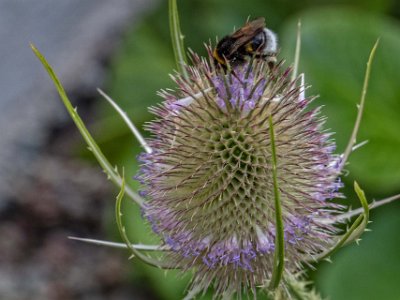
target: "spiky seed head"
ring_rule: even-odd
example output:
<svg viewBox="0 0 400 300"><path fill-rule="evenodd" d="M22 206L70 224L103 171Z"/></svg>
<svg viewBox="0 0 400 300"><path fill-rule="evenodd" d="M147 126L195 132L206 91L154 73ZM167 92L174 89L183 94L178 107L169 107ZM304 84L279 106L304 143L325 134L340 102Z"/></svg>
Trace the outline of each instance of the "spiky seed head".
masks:
<svg viewBox="0 0 400 300"><path fill-rule="evenodd" d="M193 269L195 273L192 289L205 290L213 284L219 297L250 290L254 292L256 286L265 285L271 278L275 245L275 213L271 150L271 140L268 121L270 116L274 125L278 183L281 195L282 217L284 225L285 253L285 270L292 274L298 270L305 257L321 252L332 244L332 235L336 232L335 228L319 221L330 217L339 207L328 200L340 196L338 190L341 185L337 180L339 157L333 154L335 146L330 133L325 132L322 127L324 119L319 114L319 109L307 109L311 99L302 99L301 86L289 79L290 70L284 70L279 66L272 70L260 59L227 72L219 71L211 62L192 53L193 66L187 68L189 79L184 79L179 73L172 77L177 85L176 91L160 91L164 101L160 106L151 109L158 118L146 126L154 136L148 141L154 152L140 155L141 167L138 177L144 186L142 192L147 198L144 214L151 224L153 229L172 250L170 257L182 270Z"/></svg>

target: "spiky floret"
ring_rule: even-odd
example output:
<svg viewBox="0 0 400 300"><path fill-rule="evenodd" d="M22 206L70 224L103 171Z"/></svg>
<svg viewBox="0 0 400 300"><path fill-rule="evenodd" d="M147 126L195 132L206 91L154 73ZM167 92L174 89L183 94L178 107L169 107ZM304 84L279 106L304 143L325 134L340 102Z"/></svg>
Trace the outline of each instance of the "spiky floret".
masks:
<svg viewBox="0 0 400 300"><path fill-rule="evenodd" d="M172 77L177 84L177 91L162 91L163 103L152 110L158 118L147 126L154 136L148 141L153 152L140 155L141 169L138 176L143 185L143 193L147 199L144 212L153 229L172 250L171 257L181 269L195 269L192 289L205 290L211 285L215 286L217 295L228 295L249 290L255 291L255 287L266 284L271 278L275 245L275 214L272 166L271 140L268 120L271 115L275 134L275 148L277 156L277 172L281 201L285 243L285 271L295 273L305 258L321 252L332 245L332 237L336 232L335 228L318 220L327 219L340 208L328 200L341 196L338 190L342 184L336 180L339 173L339 157L333 154L335 146L330 134L322 130L324 120L319 114L319 109L306 109L311 100L301 97L304 87L289 79L289 70L282 71L280 66L272 70L261 60L256 60L226 73L215 68L211 62L192 54L193 66L186 69L190 77L186 80L179 74Z"/></svg>

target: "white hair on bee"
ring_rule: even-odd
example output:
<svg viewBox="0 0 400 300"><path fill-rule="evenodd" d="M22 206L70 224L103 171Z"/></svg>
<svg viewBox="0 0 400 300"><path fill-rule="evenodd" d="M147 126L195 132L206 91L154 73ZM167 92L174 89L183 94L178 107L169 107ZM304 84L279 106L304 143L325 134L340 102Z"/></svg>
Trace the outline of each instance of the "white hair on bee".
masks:
<svg viewBox="0 0 400 300"><path fill-rule="evenodd" d="M278 50L278 38L276 34L274 32L267 28L264 28L264 32L266 40L266 45L263 51L266 55L276 54Z"/></svg>

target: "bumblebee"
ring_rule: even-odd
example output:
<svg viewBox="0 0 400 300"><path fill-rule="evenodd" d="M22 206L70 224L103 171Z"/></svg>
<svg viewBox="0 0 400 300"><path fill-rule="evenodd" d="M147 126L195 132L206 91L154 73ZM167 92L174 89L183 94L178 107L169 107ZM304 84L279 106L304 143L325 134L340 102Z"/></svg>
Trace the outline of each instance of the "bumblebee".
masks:
<svg viewBox="0 0 400 300"><path fill-rule="evenodd" d="M215 64L220 66L226 70L228 63L232 66L239 65L245 62L250 57L265 59L271 68L275 63L278 49L278 43L276 34L267 28L266 29L265 18L258 18L249 22L248 22L242 27L233 33L222 38L213 51L213 56Z"/></svg>

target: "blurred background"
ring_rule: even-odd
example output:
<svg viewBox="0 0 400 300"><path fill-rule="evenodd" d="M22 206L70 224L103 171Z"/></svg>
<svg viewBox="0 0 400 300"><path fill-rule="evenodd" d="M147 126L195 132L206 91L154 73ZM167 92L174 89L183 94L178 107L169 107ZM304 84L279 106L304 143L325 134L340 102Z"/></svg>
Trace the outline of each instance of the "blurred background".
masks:
<svg viewBox="0 0 400 300"><path fill-rule="evenodd" d="M2 112L0 127L0 299L32 300L41 299L181 299L189 279L171 271L165 272L145 265L135 259L127 261L128 252L79 243L66 239L69 235L119 241L114 218L113 206L117 189L108 181L87 149L57 96L50 80L28 47L32 41L45 55L60 77L72 101L110 161L124 168L130 185L138 187L132 177L137 171L136 157L140 152L140 148L120 118L96 93L96 87L100 87L113 97L139 128L153 117L146 108L161 102L155 91L173 86L168 76L175 68L169 33L167 1L119 0L22 1L2 0L0 4L0 107ZM358 207L352 184L355 178L364 189L369 200L384 198L400 192L400 22L400 2L396 0L317 1L239 0L193 0L178 2L186 46L205 55L203 43L232 32L234 26L240 27L248 17L265 16L268 27L279 34L282 58L290 65L293 60L297 21L302 21L302 45L300 72L304 71L309 95L320 95L314 104L324 106L323 112L328 118L326 127L335 132L339 152L343 151L356 117L356 104L359 100L368 55L376 39L381 39L373 66L365 111L358 140L369 140L368 144L351 155L348 175L344 177L346 202ZM346 247L333 256L332 263L322 263L309 275L322 295L331 299L400 299L400 203L392 203L372 212L371 232L365 233L360 244ZM126 200L124 207L125 222L132 242L157 242L134 204Z"/></svg>

